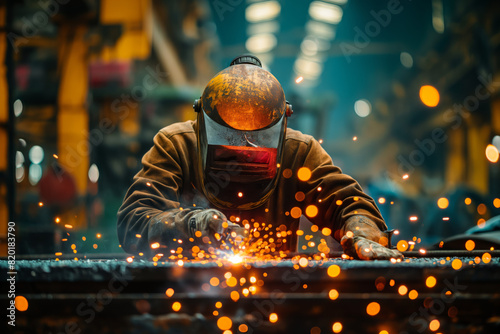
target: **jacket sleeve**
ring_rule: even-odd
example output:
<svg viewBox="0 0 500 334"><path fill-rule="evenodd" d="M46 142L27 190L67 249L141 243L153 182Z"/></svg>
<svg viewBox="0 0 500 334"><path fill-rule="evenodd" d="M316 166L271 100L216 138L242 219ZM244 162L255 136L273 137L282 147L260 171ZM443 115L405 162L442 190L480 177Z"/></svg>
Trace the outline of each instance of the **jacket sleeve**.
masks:
<svg viewBox="0 0 500 334"><path fill-rule="evenodd" d="M311 176L309 180L305 181L301 181L299 186L305 194L305 208L311 205L317 206L318 210L317 216L312 217L308 217L312 222L321 228L326 227L332 229L332 235L336 240L340 241L343 232L343 228L349 218L357 215L361 215L366 217L373 221L378 228L383 232L387 227L373 199L365 193L357 182L351 177L342 173L339 167L335 166L328 154L315 139L311 139L303 166L311 169ZM306 217L308 212L306 209Z"/></svg>
<svg viewBox="0 0 500 334"><path fill-rule="evenodd" d="M165 248L169 249L188 246L187 222L191 216L200 210L183 209L180 205L179 199L183 184L183 175L181 159L185 158L176 148L172 141L163 133L159 132L154 139L154 145L142 158L143 169L135 176L131 185L118 212L117 229L119 240L122 247L126 252L133 254L143 253L146 258L158 253L166 253ZM182 246L178 240L182 240Z"/></svg>

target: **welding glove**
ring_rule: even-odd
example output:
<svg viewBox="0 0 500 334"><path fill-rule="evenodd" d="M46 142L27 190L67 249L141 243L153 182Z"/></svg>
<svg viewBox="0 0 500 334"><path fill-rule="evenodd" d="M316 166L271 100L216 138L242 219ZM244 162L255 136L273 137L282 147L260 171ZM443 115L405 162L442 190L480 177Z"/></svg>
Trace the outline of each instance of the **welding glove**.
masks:
<svg viewBox="0 0 500 334"><path fill-rule="evenodd" d="M187 229L189 237L194 239L199 246L207 249L210 247L218 248L223 242L228 242L228 240L231 236L231 231L234 229L240 228L240 226L229 221L227 219L223 213L214 209L204 209L193 214L189 219Z"/></svg>
<svg viewBox="0 0 500 334"><path fill-rule="evenodd" d="M390 249L390 232L382 232L375 223L365 216L357 215L358 216L353 216L348 219L342 229L342 235L341 244L346 255L363 260L387 260L392 258L396 259L400 259L404 256L400 252L394 249Z"/></svg>

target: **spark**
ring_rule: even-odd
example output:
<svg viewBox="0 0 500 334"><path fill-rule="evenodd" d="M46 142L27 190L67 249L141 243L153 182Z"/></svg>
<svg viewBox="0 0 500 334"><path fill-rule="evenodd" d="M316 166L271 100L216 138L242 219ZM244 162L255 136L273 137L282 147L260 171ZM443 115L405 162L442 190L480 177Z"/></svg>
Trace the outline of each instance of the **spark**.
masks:
<svg viewBox="0 0 500 334"><path fill-rule="evenodd" d="M304 79L302 76L300 76L296 78L295 81L297 84L301 83Z"/></svg>
<svg viewBox="0 0 500 334"><path fill-rule="evenodd" d="M371 316L374 316L380 312L380 305L376 302L372 302L368 304L366 310L367 314Z"/></svg>
<svg viewBox="0 0 500 334"><path fill-rule="evenodd" d="M405 174L401 177L405 180L409 178L409 175L407 174Z"/></svg>

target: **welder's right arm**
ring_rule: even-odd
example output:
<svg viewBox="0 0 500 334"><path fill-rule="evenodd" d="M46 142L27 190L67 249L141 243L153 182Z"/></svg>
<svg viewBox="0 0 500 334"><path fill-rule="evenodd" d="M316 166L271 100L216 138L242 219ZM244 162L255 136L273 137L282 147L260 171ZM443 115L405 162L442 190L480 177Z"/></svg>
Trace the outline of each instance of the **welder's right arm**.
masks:
<svg viewBox="0 0 500 334"><path fill-rule="evenodd" d="M221 212L211 209L181 208L179 201L180 194L185 180L183 178L186 161L191 161L186 150L178 149L166 135L160 132L154 137L154 146L144 156L142 160L143 168L135 177L118 212L117 230L120 243L125 251L132 254L142 253L147 257L168 251L181 247L186 251L195 244L199 244L200 248L207 248L211 245L217 246L217 233L223 234L223 224L227 219ZM200 231L201 237L197 237L196 231Z"/></svg>

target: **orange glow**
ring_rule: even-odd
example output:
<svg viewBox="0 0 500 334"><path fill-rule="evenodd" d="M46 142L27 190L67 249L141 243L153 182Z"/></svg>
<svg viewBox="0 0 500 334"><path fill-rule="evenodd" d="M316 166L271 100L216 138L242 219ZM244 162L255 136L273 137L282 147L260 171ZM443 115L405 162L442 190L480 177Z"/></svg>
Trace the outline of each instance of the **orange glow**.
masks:
<svg viewBox="0 0 500 334"><path fill-rule="evenodd" d="M416 216L410 216L409 219L410 221L414 222L418 220L418 217Z"/></svg>
<svg viewBox="0 0 500 334"><path fill-rule="evenodd" d="M15 306L17 310L23 312L27 310L28 308L28 303L27 299L23 296L16 296L15 299Z"/></svg>
<svg viewBox="0 0 500 334"><path fill-rule="evenodd" d="M408 246L408 242L404 240L400 240L399 242L398 240L397 247L398 251L402 252L407 250L409 245Z"/></svg>
<svg viewBox="0 0 500 334"><path fill-rule="evenodd" d="M158 242L154 242L156 243L151 244L151 248L153 249L157 249L161 246L160 245Z"/></svg>
<svg viewBox="0 0 500 334"><path fill-rule="evenodd" d="M178 312L181 308L181 303L179 302L174 302L172 306L172 310L176 312Z"/></svg>
<svg viewBox="0 0 500 334"><path fill-rule="evenodd" d="M437 281L435 277L431 276L429 276L428 278L427 276L426 282L426 286L430 288L434 287L436 285Z"/></svg>
<svg viewBox="0 0 500 334"><path fill-rule="evenodd" d="M269 316L269 321L272 323L276 323L278 320L278 315L275 313L271 313Z"/></svg>
<svg viewBox="0 0 500 334"><path fill-rule="evenodd" d="M244 333L246 333L248 330L248 326L245 324L241 324L238 328L239 332Z"/></svg>
<svg viewBox="0 0 500 334"><path fill-rule="evenodd" d="M238 192L238 197L241 197L239 198L243 197L243 193L242 192Z"/></svg>
<svg viewBox="0 0 500 334"><path fill-rule="evenodd" d="M439 320L435 319L433 320L429 323L429 329L432 331L437 331L439 329L440 325L440 324Z"/></svg>
<svg viewBox="0 0 500 334"><path fill-rule="evenodd" d="M401 285L398 289L398 293L401 295L405 295L407 293L408 289L405 285Z"/></svg>
<svg viewBox="0 0 500 334"><path fill-rule="evenodd" d="M217 322L217 326L222 330L229 330L232 326L232 320L228 317L224 316L220 318L219 318Z"/></svg>
<svg viewBox="0 0 500 334"><path fill-rule="evenodd" d="M237 285L237 279L233 276L226 280L226 283L229 287L233 287Z"/></svg>
<svg viewBox="0 0 500 334"><path fill-rule="evenodd" d="M357 136L354 136L352 140L355 141L357 141L358 137L357 139Z"/></svg>
<svg viewBox="0 0 500 334"><path fill-rule="evenodd" d="M407 174L405 174L401 177L405 180L409 178L409 175Z"/></svg>
<svg viewBox="0 0 500 334"><path fill-rule="evenodd" d="M216 277L212 277L210 280L210 284L213 286L218 286L219 284L219 279Z"/></svg>
<svg viewBox="0 0 500 334"><path fill-rule="evenodd" d="M56 217L55 220L56 223L59 223L60 222L60 218L58 217Z"/></svg>
<svg viewBox="0 0 500 334"><path fill-rule="evenodd" d="M310 205L306 208L305 212L307 216L311 218L315 217L318 213L318 208L314 205Z"/></svg>
<svg viewBox="0 0 500 334"><path fill-rule="evenodd" d="M174 293L174 289L170 288L168 288L165 293L168 297L172 297Z"/></svg>
<svg viewBox="0 0 500 334"><path fill-rule="evenodd" d="M486 157L490 162L494 163L498 162L499 158L500 155L498 150L495 146L490 144L490 145L487 146L485 151Z"/></svg>
<svg viewBox="0 0 500 334"><path fill-rule="evenodd" d="M299 264L302 267L306 267L308 264L308 260L306 258L302 257L301 259L300 257Z"/></svg>
<svg viewBox="0 0 500 334"><path fill-rule="evenodd" d="M386 201L387 200L383 197L380 197L378 200L379 204L384 204Z"/></svg>
<svg viewBox="0 0 500 334"><path fill-rule="evenodd" d="M96 236L98 239L102 237L103 236L99 233L97 233Z"/></svg>
<svg viewBox="0 0 500 334"><path fill-rule="evenodd" d="M240 297L238 292L236 291L232 291L230 294L230 298L235 302L239 300Z"/></svg>
<svg viewBox="0 0 500 334"><path fill-rule="evenodd" d="M290 210L291 217L292 216L294 218L298 219L302 215L302 211L299 207L295 207Z"/></svg>
<svg viewBox="0 0 500 334"><path fill-rule="evenodd" d="M69 224L65 224L65 226L64 224L65 228L72 229L73 227L73 226Z"/></svg>
<svg viewBox="0 0 500 334"><path fill-rule="evenodd" d="M493 200L493 204L495 208L500 208L500 198L496 198Z"/></svg>
<svg viewBox="0 0 500 334"><path fill-rule="evenodd" d="M300 76L296 78L295 81L297 84L301 83L302 82L304 78L301 76Z"/></svg>
<svg viewBox="0 0 500 334"><path fill-rule="evenodd" d="M298 176L299 180L304 181L308 181L311 177L311 171L309 168L305 167L301 167L298 171Z"/></svg>
<svg viewBox="0 0 500 334"><path fill-rule="evenodd" d="M475 242L473 240L469 240L465 243L465 247L468 251L472 251L475 247Z"/></svg>
<svg viewBox="0 0 500 334"><path fill-rule="evenodd" d="M332 265L328 267L327 272L328 275L333 278L338 276L339 275L341 270L339 266L337 265Z"/></svg>
<svg viewBox="0 0 500 334"><path fill-rule="evenodd" d="M129 263L133 262L133 258L131 257L129 257L125 260Z"/></svg>
<svg viewBox="0 0 500 334"><path fill-rule="evenodd" d="M472 201L471 200L470 198L465 198L464 202L466 205L470 205Z"/></svg>
<svg viewBox="0 0 500 334"><path fill-rule="evenodd" d="M449 202L447 198L442 197L438 199L437 204L440 209L445 209L449 206Z"/></svg>
<svg viewBox="0 0 500 334"><path fill-rule="evenodd" d="M222 307L222 303L219 301L218 300L215 304L215 307L220 309Z"/></svg>
<svg viewBox="0 0 500 334"><path fill-rule="evenodd" d="M367 305L366 311L368 315L373 316L377 315L380 311L380 305L376 302L372 302Z"/></svg>
<svg viewBox="0 0 500 334"><path fill-rule="evenodd" d="M482 256L482 261L486 264L490 262L491 260L491 254L487 253L484 253Z"/></svg>
<svg viewBox="0 0 500 334"><path fill-rule="evenodd" d="M485 225L485 221L486 223L485 219L481 218L477 221L477 225L479 228L483 228Z"/></svg>
<svg viewBox="0 0 500 334"><path fill-rule="evenodd" d="M440 98L440 96L438 90L434 87L430 85L425 85L420 88L419 96L423 104L429 107L434 107L438 105Z"/></svg>
<svg viewBox="0 0 500 334"><path fill-rule="evenodd" d="M302 192L300 191L295 194L295 199L300 202L301 200L302 202L305 198L305 194Z"/></svg>
<svg viewBox="0 0 500 334"><path fill-rule="evenodd" d="M452 268L456 270L459 270L462 266L462 261L459 259L454 259L452 262Z"/></svg>
<svg viewBox="0 0 500 334"><path fill-rule="evenodd" d="M336 203L336 205L340 206L340 204L341 206L343 202L342 201L342 200L337 200Z"/></svg>
<svg viewBox="0 0 500 334"><path fill-rule="evenodd" d="M43 207L44 203L43 205L43 202L39 202L38 205L41 207Z"/></svg>
<svg viewBox="0 0 500 334"><path fill-rule="evenodd" d="M485 204L482 203L478 205L477 210L478 214L482 215L486 214L487 210L487 208Z"/></svg>
<svg viewBox="0 0 500 334"><path fill-rule="evenodd" d="M409 299L413 300L417 298L418 296L418 292L415 290L411 290L408 294Z"/></svg>
<svg viewBox="0 0 500 334"><path fill-rule="evenodd" d="M331 234L332 232L330 228L329 228L326 227L322 229L322 234L326 236L332 235Z"/></svg>
<svg viewBox="0 0 500 334"><path fill-rule="evenodd" d="M341 323L339 322L335 322L332 327L332 331L335 333L339 333L341 332L343 327Z"/></svg>
<svg viewBox="0 0 500 334"><path fill-rule="evenodd" d="M332 300L336 300L338 298L339 294L337 290L335 289L331 289L329 292L329 298Z"/></svg>
<svg viewBox="0 0 500 334"><path fill-rule="evenodd" d="M378 333L380 334L389 334L389 332L385 330L383 330Z"/></svg>
<svg viewBox="0 0 500 334"><path fill-rule="evenodd" d="M291 169L285 169L283 172L283 177L286 178L290 178L292 176L292 172Z"/></svg>

